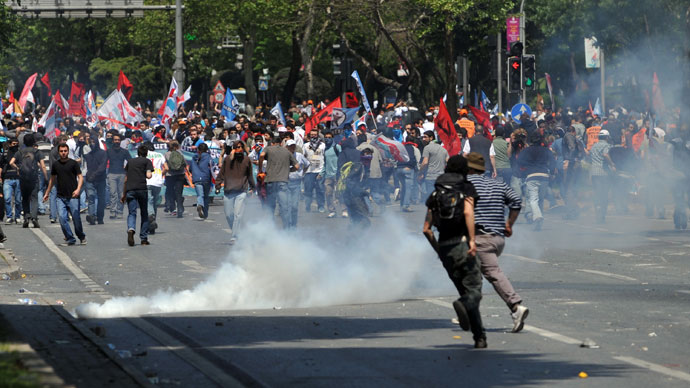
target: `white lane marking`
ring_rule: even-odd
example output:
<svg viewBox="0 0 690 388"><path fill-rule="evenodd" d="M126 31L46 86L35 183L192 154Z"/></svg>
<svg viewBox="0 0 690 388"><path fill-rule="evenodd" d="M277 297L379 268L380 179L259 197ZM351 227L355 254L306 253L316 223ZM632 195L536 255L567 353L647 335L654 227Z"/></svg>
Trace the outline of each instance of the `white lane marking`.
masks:
<svg viewBox="0 0 690 388"><path fill-rule="evenodd" d="M576 269L576 271L582 272L604 276L620 280L633 281L639 281L636 279L631 277L600 271L584 269Z"/></svg>
<svg viewBox="0 0 690 388"><path fill-rule="evenodd" d="M190 272L205 273L210 273L211 271L210 269L206 268L201 265L197 261L191 260L183 260L185 261L180 261L180 264L182 264L192 269L186 271Z"/></svg>
<svg viewBox="0 0 690 388"><path fill-rule="evenodd" d="M543 329L539 328L529 325L525 325L523 330L537 334L541 336L561 342L568 344L573 344L578 345L582 343L582 341L563 335Z"/></svg>
<svg viewBox="0 0 690 388"><path fill-rule="evenodd" d="M690 294L690 290L677 290L676 292L687 294Z"/></svg>
<svg viewBox="0 0 690 388"><path fill-rule="evenodd" d="M594 251L598 252L611 254L620 256L625 257L630 257L634 256L634 254L621 252L619 251L608 249L594 249Z"/></svg>
<svg viewBox="0 0 690 388"><path fill-rule="evenodd" d="M97 294L104 299L109 299L111 298L102 287L99 286L74 263L69 256L65 253L42 231L40 229L32 228L31 230L46 246L49 250L53 252L60 262L83 284L92 292Z"/></svg>
<svg viewBox="0 0 690 388"><path fill-rule="evenodd" d="M531 258L513 254L505 253L504 252L503 256L507 256L515 258L515 259L527 262L541 264L548 264L548 262Z"/></svg>
<svg viewBox="0 0 690 388"><path fill-rule="evenodd" d="M621 356L614 356L613 358L617 360L621 361L643 368L662 374L682 380L690 382L690 374L681 371L675 370L656 364L642 360L633 357Z"/></svg>
<svg viewBox="0 0 690 388"><path fill-rule="evenodd" d="M530 325L525 325L524 328L525 331L529 331L544 337L568 344L581 344L582 341L572 338L553 332L543 329L538 328ZM452 304L447 302L435 299L424 299L424 301L433 304L450 309L453 309Z"/></svg>
<svg viewBox="0 0 690 388"><path fill-rule="evenodd" d="M572 301L568 302L564 302L560 304L567 305L580 305L591 304L591 302L585 301Z"/></svg>

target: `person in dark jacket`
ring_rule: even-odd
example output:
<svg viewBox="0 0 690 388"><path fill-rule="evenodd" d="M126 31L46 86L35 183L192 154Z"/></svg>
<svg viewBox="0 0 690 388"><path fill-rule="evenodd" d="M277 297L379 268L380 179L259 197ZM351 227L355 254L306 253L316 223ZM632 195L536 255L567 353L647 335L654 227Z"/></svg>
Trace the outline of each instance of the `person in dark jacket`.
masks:
<svg viewBox="0 0 690 388"><path fill-rule="evenodd" d="M351 137L347 137L342 140L340 144L341 150L338 155L337 168L337 174L336 183L340 177L340 173L341 167L345 164L349 162L356 163L360 162L361 156L361 151L356 148L355 140ZM348 211L345 208L342 212L342 217L348 217L349 215ZM343 198L338 198L339 201L344 204Z"/></svg>
<svg viewBox="0 0 690 388"><path fill-rule="evenodd" d="M531 211L531 220L534 224L534 230L541 230L543 222L543 217L541 209L545 192L548 186L550 174L555 170L556 164L554 155L546 145L543 136L537 133L531 136L531 145L523 150L519 155L518 160L519 167L523 172L525 178L527 190L527 202L528 206Z"/></svg>
<svg viewBox="0 0 690 388"><path fill-rule="evenodd" d="M123 189L125 174L125 163L131 159L129 151L121 147L121 143L122 137L117 131L113 131L112 140L112 146L107 149L108 171L108 183L110 190L110 219L121 218L123 213L124 204L119 200Z"/></svg>
<svg viewBox="0 0 690 388"><path fill-rule="evenodd" d="M87 167L86 179L86 188L88 200L88 214L86 217L87 222L91 225L104 223L104 216L106 201L106 178L107 156L106 152L101 149L95 137L90 137L88 145L91 151L84 155Z"/></svg>
<svg viewBox="0 0 690 388"><path fill-rule="evenodd" d="M231 151L222 161L218 175L216 179L216 194L220 193L220 188L223 184L224 192L224 211L231 233L230 243L234 244L238 234L244 207L244 203L248 193L248 189L255 190L256 188L251 161L249 157L246 155L245 146L241 140L237 140L233 144Z"/></svg>
<svg viewBox="0 0 690 388"><path fill-rule="evenodd" d="M197 196L197 211L200 218L205 219L208 217L208 210L210 202L210 196L209 196L212 179L211 164L211 158L208 152L208 145L205 143L200 143L197 149L197 155L194 156L190 164L190 169L192 173L192 180L196 190Z"/></svg>
<svg viewBox="0 0 690 388"><path fill-rule="evenodd" d="M414 185L414 179L417 174L417 165L418 165L415 153L416 144L412 142L405 142L404 147L407 152L409 160L406 162L398 162L396 172L401 187L400 196L400 204L402 212L413 212L410 207Z"/></svg>

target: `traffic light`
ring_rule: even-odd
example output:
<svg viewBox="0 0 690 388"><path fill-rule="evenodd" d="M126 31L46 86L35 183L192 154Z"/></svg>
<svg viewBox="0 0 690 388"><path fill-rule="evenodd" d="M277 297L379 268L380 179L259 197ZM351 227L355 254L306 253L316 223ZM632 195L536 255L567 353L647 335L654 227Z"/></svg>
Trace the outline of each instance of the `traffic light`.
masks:
<svg viewBox="0 0 690 388"><path fill-rule="evenodd" d="M527 89L536 89L536 65L535 56L530 54L531 55L524 55L522 59L523 71L523 77L524 87Z"/></svg>
<svg viewBox="0 0 690 388"><path fill-rule="evenodd" d="M340 76L342 73L342 60L341 62L342 54L342 48L341 44L337 43L336 43L332 45L333 67L333 74L336 76Z"/></svg>
<svg viewBox="0 0 690 388"><path fill-rule="evenodd" d="M515 41L510 44L509 56L514 56L521 57L523 53L523 51L524 45L519 41Z"/></svg>
<svg viewBox="0 0 690 388"><path fill-rule="evenodd" d="M523 76L521 58L519 57L509 57L508 60L508 68L507 72L508 80L508 92L518 92L522 90L523 81L521 76Z"/></svg>

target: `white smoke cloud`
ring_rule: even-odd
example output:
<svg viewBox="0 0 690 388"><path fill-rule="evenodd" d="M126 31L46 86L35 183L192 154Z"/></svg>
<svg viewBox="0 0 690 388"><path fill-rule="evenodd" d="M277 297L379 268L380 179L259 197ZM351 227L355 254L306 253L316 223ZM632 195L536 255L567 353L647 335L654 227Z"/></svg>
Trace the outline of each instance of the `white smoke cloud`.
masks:
<svg viewBox="0 0 690 388"><path fill-rule="evenodd" d="M204 282L192 289L178 292L160 291L148 297L116 297L102 304L90 303L77 306L76 313L79 318L105 318L190 311L270 308L275 307L304 307L388 301L410 296L448 294L452 287L438 259L420 233L411 233L405 221L396 216L388 216L368 231L352 231L343 237L331 230L316 232L302 230L288 231L278 230L269 222L250 225L242 232L247 238L238 240L238 244L231 248L227 262ZM411 226L421 232L421 225ZM250 236L267 236L261 240Z"/></svg>

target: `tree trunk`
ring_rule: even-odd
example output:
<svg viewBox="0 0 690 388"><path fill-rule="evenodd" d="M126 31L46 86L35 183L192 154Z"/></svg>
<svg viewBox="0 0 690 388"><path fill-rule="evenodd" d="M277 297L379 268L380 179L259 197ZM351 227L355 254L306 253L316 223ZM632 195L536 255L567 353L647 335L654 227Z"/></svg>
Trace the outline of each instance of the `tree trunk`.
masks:
<svg viewBox="0 0 690 388"><path fill-rule="evenodd" d="M255 47L256 33L255 29L250 27L249 32L243 35L243 61L244 83L246 91L247 103L253 107L257 107L257 93L255 81L253 75L253 59Z"/></svg>
<svg viewBox="0 0 690 388"><path fill-rule="evenodd" d="M445 104L452 120L455 122L458 119L457 110L458 103L456 89L457 71L455 68L456 54L454 48L454 30L450 24L451 23L446 23L444 38L444 55L446 75L446 100Z"/></svg>
<svg viewBox="0 0 690 388"><path fill-rule="evenodd" d="M298 79L299 72L302 62L299 40L297 31L292 31L292 57L290 70L288 78L284 88L283 93L280 99L285 109L289 108L291 102L294 94L294 92Z"/></svg>
<svg viewBox="0 0 690 388"><path fill-rule="evenodd" d="M690 5L686 11L685 28L684 51L684 57L682 62L684 65L683 95L681 97L682 101L680 122L687 124L690 120L690 110L687 108L690 107Z"/></svg>

